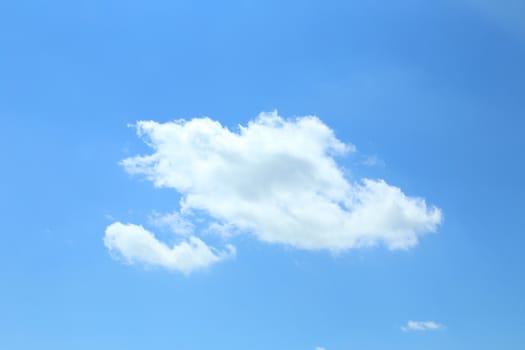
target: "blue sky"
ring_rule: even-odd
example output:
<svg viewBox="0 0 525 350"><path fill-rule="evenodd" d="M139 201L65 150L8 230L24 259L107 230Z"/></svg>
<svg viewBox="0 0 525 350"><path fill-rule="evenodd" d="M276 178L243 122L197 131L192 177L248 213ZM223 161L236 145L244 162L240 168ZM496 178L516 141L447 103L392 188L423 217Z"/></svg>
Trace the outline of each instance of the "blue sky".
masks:
<svg viewBox="0 0 525 350"><path fill-rule="evenodd" d="M525 13L519 1L310 1L231 1L227 2L137 1L21 1L0 3L0 119L2 123L0 189L1 234L0 255L0 349L314 349L339 350L362 349L521 349L525 341L525 289L523 243L525 118ZM387 239L393 216L374 231L376 240L352 225L333 241L324 240L331 231L302 231L270 230L259 222L279 222L280 218L257 216L253 227L243 226L234 212L218 213L229 204L226 199L216 208L210 188L219 188L237 201L234 178L211 176L189 189L177 183L157 189L147 176L135 174L120 161L154 153L130 126L141 120L154 120L160 127L173 120L207 116L235 134L261 113L275 111L302 141L298 116L317 115L316 131L326 127L334 133L329 139L355 146L356 151L319 155L319 162L345 176L341 185L355 190L362 179L384 179L388 185L400 189L405 197L395 197L427 222L432 205L443 215L435 227L415 228L413 219L406 219L407 229ZM191 239L155 225L155 217L180 211L180 199L198 194L207 201L194 205L199 214L182 218L195 227L192 234L222 253L230 243L236 252L209 266L185 273L171 260L134 255L122 245L107 246L107 229L116 222L145 226L165 247ZM207 224L220 216L231 236L207 232ZM257 153L267 145L294 145L283 135L274 142L248 142ZM436 322L439 330L403 330L410 322ZM418 239L398 250L388 245L399 240L399 235ZM275 202L262 194L254 205L272 209ZM401 198L424 197L426 210ZM297 209L299 201L283 201L284 211ZM191 160L182 169L200 176ZM264 179L247 177L266 192ZM317 187L305 181L306 199ZM327 201L342 200L335 192L326 194ZM169 172L150 175L159 180L173 173ZM327 175L328 189L338 180ZM297 218L302 225L316 215ZM324 223L328 213L319 213L319 221ZM229 171L233 163L220 163Z"/></svg>

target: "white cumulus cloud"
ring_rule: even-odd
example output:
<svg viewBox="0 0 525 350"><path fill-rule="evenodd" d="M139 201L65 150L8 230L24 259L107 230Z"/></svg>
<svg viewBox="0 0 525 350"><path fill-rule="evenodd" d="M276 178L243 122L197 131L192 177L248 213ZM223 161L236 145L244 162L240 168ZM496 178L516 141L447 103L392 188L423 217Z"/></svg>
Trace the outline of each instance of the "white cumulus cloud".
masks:
<svg viewBox="0 0 525 350"><path fill-rule="evenodd" d="M343 143L335 137L334 132L317 117L309 116L288 120L281 118L275 112L261 115L246 126L240 126L238 132L233 132L216 121L206 118L159 123L154 121L141 121L136 124L138 134L154 150L151 154L127 158L121 163L130 174L142 175L158 187L175 189L183 196L180 205L182 212L202 211L223 225L230 225L244 232L249 232L262 241L284 244L305 249L325 249L337 251L383 243L392 249L406 249L416 245L421 234L435 231L441 220L441 213L438 208L427 205L424 199L405 195L400 189L381 180L368 179L352 182L346 179L335 158L355 149L352 145Z"/></svg>
<svg viewBox="0 0 525 350"><path fill-rule="evenodd" d="M242 233L247 233L262 241L311 250L328 250L334 252L382 244L391 249L407 249L415 246L422 235L435 231L442 219L441 210L427 204L423 198L406 195L400 188L387 184L384 180L367 178L349 181L337 162L338 158L355 151L355 147L336 138L334 132L314 115L285 120L275 112L260 114L256 119L234 131L207 117L161 123L153 121L139 121L136 125L137 133L152 150L150 154L134 156L123 160L121 164L128 173L146 178L158 188L175 189L181 197L177 211L166 215L156 214L150 221L157 226L166 227L188 239L176 247L169 248L140 226L115 223L107 228L105 240L106 245L130 261L162 266L186 272L219 261L230 253L216 253L195 235L214 232L227 239ZM191 221L206 216L207 228L196 230L197 223Z"/></svg>
<svg viewBox="0 0 525 350"><path fill-rule="evenodd" d="M227 245L225 250L219 251L210 247L197 237L191 236L187 239L171 247L157 240L153 234L142 227L138 225L115 222L107 227L105 232L104 243L107 248L114 254L130 264L139 263L151 266L158 266L184 273L188 273L205 268L224 259L235 255L235 249L232 245Z"/></svg>
<svg viewBox="0 0 525 350"><path fill-rule="evenodd" d="M444 329L444 326L433 321L408 321L406 325L402 326L401 329L406 332L411 331L433 331L437 330Z"/></svg>

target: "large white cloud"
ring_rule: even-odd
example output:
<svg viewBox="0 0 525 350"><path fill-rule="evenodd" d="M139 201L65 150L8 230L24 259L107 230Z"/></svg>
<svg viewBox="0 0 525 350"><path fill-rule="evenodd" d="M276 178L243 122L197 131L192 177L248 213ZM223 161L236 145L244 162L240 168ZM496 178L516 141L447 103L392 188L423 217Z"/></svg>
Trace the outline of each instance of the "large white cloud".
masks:
<svg viewBox="0 0 525 350"><path fill-rule="evenodd" d="M151 266L159 266L171 270L175 270L184 273L188 273L205 268L224 259L235 255L235 248L228 244L225 251L219 251L210 247L197 237L191 236L186 240L171 247L157 240L153 234L142 227L138 225L115 222L107 227L105 232L104 243L109 250L130 264L139 263Z"/></svg>
<svg viewBox="0 0 525 350"><path fill-rule="evenodd" d="M266 113L234 132L208 117L162 123L151 121L141 121L136 124L138 134L154 150L151 154L128 158L120 162L127 172L145 177L157 187L175 189L181 196L180 213L203 212L212 218L214 227L230 227L240 232L250 233L261 241L284 244L305 249L339 251L383 243L391 249L406 249L416 245L421 235L435 231L441 220L440 209L426 204L424 199L405 195L399 188L389 185L383 180L364 179L354 182L347 180L334 158L355 150L353 146L339 141L332 130L316 117L310 116L286 120L273 113ZM164 249L149 249L149 255L162 250L162 266L169 255ZM134 255L142 254L139 246L134 243ZM218 256L208 253L210 261ZM154 258L147 258L154 265Z"/></svg>

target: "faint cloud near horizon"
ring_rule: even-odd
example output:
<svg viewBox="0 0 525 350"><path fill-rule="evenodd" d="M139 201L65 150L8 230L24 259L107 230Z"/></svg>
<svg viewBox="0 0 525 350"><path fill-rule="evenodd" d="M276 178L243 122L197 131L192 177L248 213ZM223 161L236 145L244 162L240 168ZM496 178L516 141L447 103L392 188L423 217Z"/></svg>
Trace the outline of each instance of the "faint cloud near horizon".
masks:
<svg viewBox="0 0 525 350"><path fill-rule="evenodd" d="M410 320L403 326L401 328L404 332L417 331L435 331L444 329L445 327L444 325L437 323L433 321L414 321Z"/></svg>
<svg viewBox="0 0 525 350"><path fill-rule="evenodd" d="M379 166L383 167L387 164L383 160L376 155L367 155L369 156L364 156L361 161L362 164L369 167Z"/></svg>

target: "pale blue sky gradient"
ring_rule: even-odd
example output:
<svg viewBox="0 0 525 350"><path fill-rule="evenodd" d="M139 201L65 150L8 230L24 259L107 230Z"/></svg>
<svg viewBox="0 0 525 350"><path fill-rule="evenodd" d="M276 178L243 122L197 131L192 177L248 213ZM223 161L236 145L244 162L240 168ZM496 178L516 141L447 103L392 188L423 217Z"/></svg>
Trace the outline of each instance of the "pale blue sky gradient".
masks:
<svg viewBox="0 0 525 350"><path fill-rule="evenodd" d="M0 250L0 349L135 349L314 350L317 345L330 350L362 350L523 349L525 342L524 214L525 86L525 17L516 13L517 2L461 1L201 1L19 1L0 3L0 118L2 126L0 188L1 237ZM328 252L310 252L263 243L244 235L237 238L238 257L187 276L162 270L123 265L110 256L102 241L105 227L115 219L142 223L154 211L170 211L179 198L174 190L155 190L151 183L129 176L118 164L119 160L148 150L127 125L143 119L162 121L207 115L234 129L262 112L276 109L285 117L315 114L334 130L340 140L355 144L360 152L340 160L357 177L383 178L412 195L422 196L443 210L444 221L436 233L422 238L419 245L407 251L390 251L383 247L352 250L336 256ZM446 329L432 332L402 332L401 327L409 320L431 320L446 325ZM373 156L382 161L377 166L365 166L363 159Z"/></svg>

